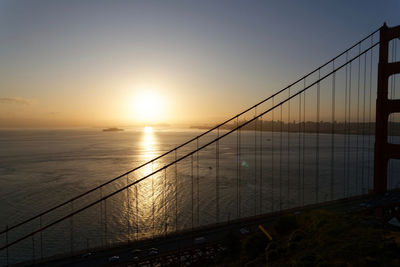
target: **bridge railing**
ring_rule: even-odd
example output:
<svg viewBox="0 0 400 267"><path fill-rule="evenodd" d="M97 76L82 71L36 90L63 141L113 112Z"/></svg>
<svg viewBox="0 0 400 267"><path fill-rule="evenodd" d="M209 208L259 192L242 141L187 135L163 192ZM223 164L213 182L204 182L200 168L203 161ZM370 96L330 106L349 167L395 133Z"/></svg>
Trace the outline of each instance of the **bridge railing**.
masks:
<svg viewBox="0 0 400 267"><path fill-rule="evenodd" d="M2 262L6 264L29 260L36 261L58 254L72 254L95 248L107 247L145 238L161 236L177 231L319 202L367 193L371 185L372 170L371 152L374 106L371 101L376 82L376 47L379 43L378 29L326 63L269 97L189 141L111 180L16 225L8 227L0 233L4 246L0 246Z"/></svg>

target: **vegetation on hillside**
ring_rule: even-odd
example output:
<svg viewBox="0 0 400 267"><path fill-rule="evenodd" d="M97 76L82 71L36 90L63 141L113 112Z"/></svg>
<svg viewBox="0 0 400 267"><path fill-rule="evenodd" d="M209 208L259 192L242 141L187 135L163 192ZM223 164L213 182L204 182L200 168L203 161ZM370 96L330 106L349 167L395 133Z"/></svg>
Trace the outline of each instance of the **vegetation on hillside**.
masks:
<svg viewBox="0 0 400 267"><path fill-rule="evenodd" d="M274 239L270 241L260 230L243 238L231 232L225 239L224 244L226 250L209 266L343 266L400 266L400 231L390 230L380 224L371 216L364 213L348 214L318 210L296 215L286 215L281 217L270 227L265 227Z"/></svg>

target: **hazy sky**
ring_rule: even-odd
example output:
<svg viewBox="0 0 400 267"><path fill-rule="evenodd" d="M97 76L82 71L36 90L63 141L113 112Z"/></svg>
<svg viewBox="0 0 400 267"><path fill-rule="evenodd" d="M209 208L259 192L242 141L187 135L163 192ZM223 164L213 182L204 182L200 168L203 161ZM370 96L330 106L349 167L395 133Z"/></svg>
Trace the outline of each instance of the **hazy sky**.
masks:
<svg viewBox="0 0 400 267"><path fill-rule="evenodd" d="M110 126L145 123L145 120L175 124L212 122L224 119L259 101L337 54L382 25L386 21L389 26L400 25L400 1L203 1L81 1L0 0L0 127ZM150 118L141 117L137 109L143 106L138 97L149 89L159 111Z"/></svg>

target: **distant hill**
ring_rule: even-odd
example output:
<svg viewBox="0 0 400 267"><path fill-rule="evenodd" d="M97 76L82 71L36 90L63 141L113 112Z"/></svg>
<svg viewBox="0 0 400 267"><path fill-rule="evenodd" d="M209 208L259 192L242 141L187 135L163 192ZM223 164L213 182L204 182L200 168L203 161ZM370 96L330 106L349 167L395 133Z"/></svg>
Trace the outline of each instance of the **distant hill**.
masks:
<svg viewBox="0 0 400 267"><path fill-rule="evenodd" d="M320 133L332 133L332 131L336 134L348 134L371 135L375 135L375 122L356 123L354 122L349 123L339 122L334 123L321 121L319 123L310 121L297 123L296 121L289 123L278 121L266 121L256 120L242 127L242 130L251 130L275 132L293 132ZM388 134L394 136L400 136L400 122L391 122L388 126ZM232 123L221 126L220 129L230 130L237 127L236 123ZM190 128L207 129L214 127L209 125L199 125L195 126L191 126ZM239 124L245 123L247 121L240 121Z"/></svg>

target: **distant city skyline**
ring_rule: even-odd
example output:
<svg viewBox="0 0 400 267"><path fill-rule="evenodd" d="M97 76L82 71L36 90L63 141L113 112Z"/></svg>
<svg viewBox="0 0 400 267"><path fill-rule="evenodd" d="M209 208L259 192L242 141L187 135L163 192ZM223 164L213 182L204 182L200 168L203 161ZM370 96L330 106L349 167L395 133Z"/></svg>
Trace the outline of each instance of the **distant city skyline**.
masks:
<svg viewBox="0 0 400 267"><path fill-rule="evenodd" d="M184 125L219 122L254 104L320 65L379 27L385 22L390 26L400 25L400 1L264 1L58 1L14 1L0 0L0 128L25 127L77 127L161 124Z"/></svg>

